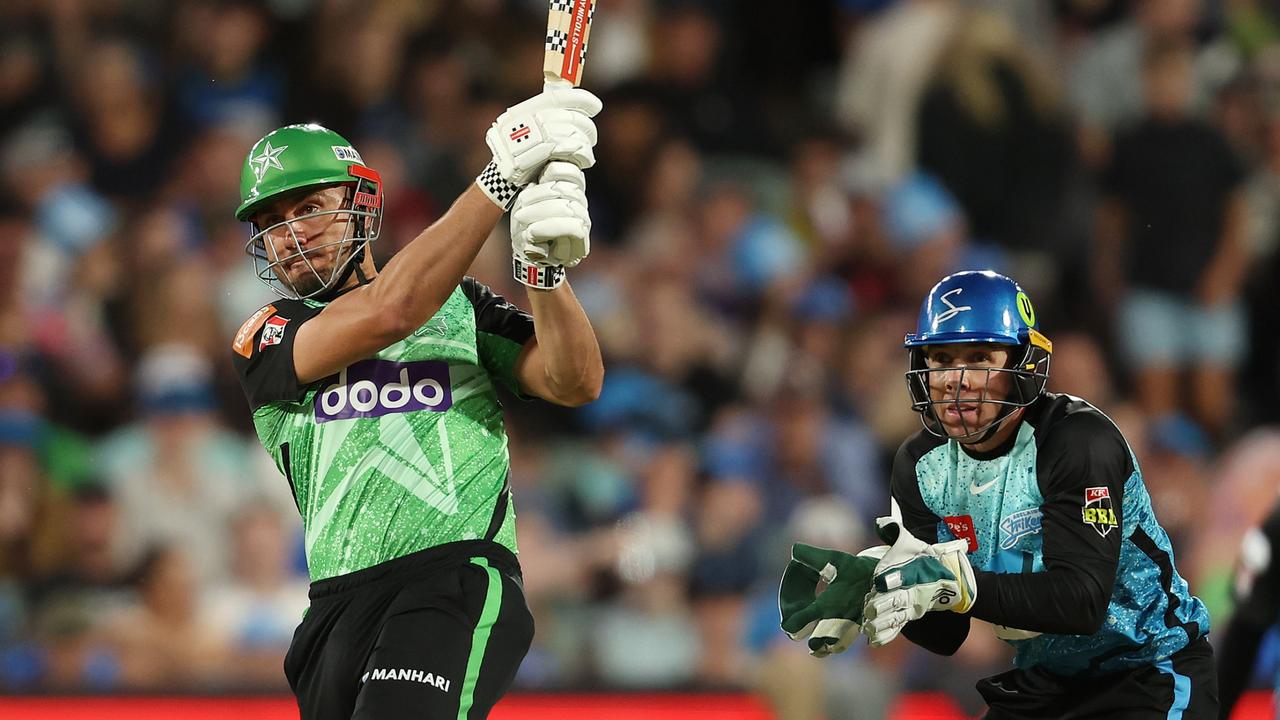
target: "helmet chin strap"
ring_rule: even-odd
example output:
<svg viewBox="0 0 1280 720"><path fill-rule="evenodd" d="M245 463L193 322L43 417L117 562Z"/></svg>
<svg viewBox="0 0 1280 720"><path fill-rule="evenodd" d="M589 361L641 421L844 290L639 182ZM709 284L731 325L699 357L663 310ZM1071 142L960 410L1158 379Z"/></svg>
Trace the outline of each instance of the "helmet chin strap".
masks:
<svg viewBox="0 0 1280 720"><path fill-rule="evenodd" d="M353 261L353 267L358 281L358 285L368 284L372 279L367 277L363 271L362 264L367 243L363 243L357 252L357 256Z"/></svg>
<svg viewBox="0 0 1280 720"><path fill-rule="evenodd" d="M372 280L365 275L361 266L365 256L366 249L368 245L367 233L361 229L357 229L353 235L359 239L359 244L353 252L352 257L338 279L327 289L323 292L318 294L315 299L325 302L329 302L337 296L354 272L358 281L358 285L363 285L368 283ZM347 199L350 200L355 189L348 187ZM356 190L360 186L357 182Z"/></svg>
<svg viewBox="0 0 1280 720"><path fill-rule="evenodd" d="M362 240L358 248L354 251L353 256L338 278L328 289L314 296L314 299L323 302L328 302L336 297L354 272L360 286L368 283L372 280L365 275L361 266L364 258L367 245L367 240Z"/></svg>

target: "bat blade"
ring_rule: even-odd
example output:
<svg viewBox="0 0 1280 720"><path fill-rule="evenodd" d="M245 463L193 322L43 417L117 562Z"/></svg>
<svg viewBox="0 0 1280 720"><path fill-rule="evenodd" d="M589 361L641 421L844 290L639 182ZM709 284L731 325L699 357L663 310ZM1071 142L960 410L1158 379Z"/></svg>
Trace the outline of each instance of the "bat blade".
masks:
<svg viewBox="0 0 1280 720"><path fill-rule="evenodd" d="M566 85L577 87L580 83L596 0L550 0L546 39L544 66L544 82L547 86Z"/></svg>

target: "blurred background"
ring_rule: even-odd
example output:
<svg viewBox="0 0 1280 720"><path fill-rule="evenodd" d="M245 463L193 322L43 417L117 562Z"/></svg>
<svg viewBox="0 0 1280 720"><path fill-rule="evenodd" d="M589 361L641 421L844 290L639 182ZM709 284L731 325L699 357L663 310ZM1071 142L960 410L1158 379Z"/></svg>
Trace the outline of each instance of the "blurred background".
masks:
<svg viewBox="0 0 1280 720"><path fill-rule="evenodd" d="M597 166L587 173L594 226L591 258L569 274L604 347L608 377L600 401L575 411L507 401L522 562L538 635L516 681L517 691L727 691L745 694L770 717L882 718L922 691L969 715L982 707L972 682L1009 666L1006 647L978 627L955 659L936 658L904 641L816 662L778 630L775 590L793 540L857 550L873 543L867 528L885 510L892 452L919 424L905 392L903 338L927 289L949 271L993 267L1025 286L1055 347L1050 388L1085 397L1114 418L1133 446L1182 573L1225 629L1240 538L1270 510L1280 486L1280 3L1273 0L807 0L785 4L720 0L598 0L584 85L604 98ZM299 522L286 485L257 443L229 359L229 340L243 319L271 298L242 250L249 230L234 219L240 164L253 141L278 124L317 121L347 136L386 181L386 222L375 252L387 258L441 213L490 158L482 135L499 111L540 90L545 0L5 0L0 14L0 694L287 693L280 662L307 600ZM500 227L470 273L522 305L525 292L509 278L509 243ZM1265 644L1258 680L1268 681L1280 643Z"/></svg>

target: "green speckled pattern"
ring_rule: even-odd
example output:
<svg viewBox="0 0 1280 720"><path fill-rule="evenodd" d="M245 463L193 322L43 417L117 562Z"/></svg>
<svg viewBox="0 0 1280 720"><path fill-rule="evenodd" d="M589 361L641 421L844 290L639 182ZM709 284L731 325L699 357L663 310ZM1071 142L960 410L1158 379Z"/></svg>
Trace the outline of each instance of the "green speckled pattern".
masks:
<svg viewBox="0 0 1280 720"><path fill-rule="evenodd" d="M459 287L436 314L415 333L375 354L374 359L402 363L433 361L447 363L452 405L445 410L416 410L317 422L317 397L333 380L327 379L309 387L301 403L270 403L254 412L254 421L260 440L282 471L291 474L305 529L305 543L311 579L315 581L353 572L442 543L483 538L490 524L495 505L506 484L509 460L501 406L494 389L494 378L514 387L513 366L520 347L514 342L489 335L478 341L473 307ZM503 523L494 541L516 552L513 503L508 503ZM289 445L288 470L280 446Z"/></svg>

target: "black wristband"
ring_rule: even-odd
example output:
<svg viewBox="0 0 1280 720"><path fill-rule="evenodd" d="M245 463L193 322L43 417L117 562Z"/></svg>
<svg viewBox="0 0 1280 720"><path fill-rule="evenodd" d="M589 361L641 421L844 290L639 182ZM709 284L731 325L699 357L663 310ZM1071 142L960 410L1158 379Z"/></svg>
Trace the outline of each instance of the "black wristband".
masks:
<svg viewBox="0 0 1280 720"><path fill-rule="evenodd" d="M482 171L476 179L476 182L489 198L497 205L505 210L510 210L521 188L506 180L499 174L496 162L491 161Z"/></svg>

